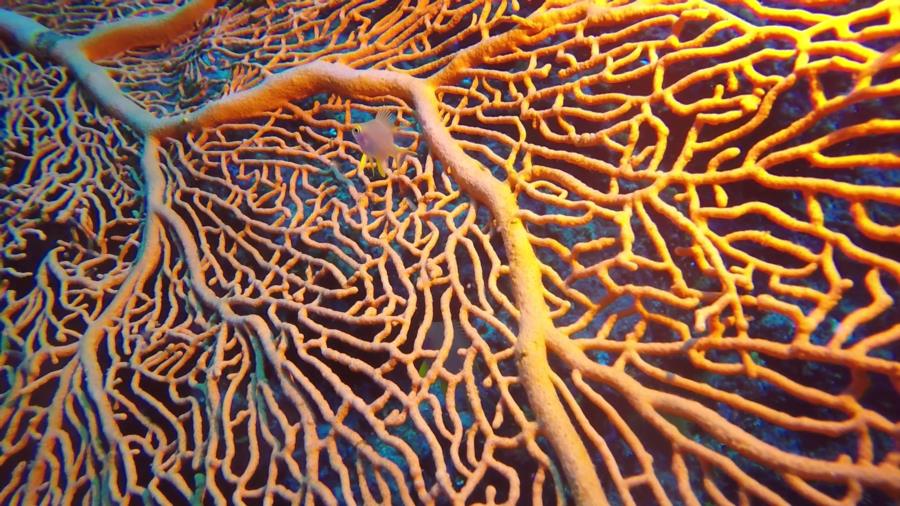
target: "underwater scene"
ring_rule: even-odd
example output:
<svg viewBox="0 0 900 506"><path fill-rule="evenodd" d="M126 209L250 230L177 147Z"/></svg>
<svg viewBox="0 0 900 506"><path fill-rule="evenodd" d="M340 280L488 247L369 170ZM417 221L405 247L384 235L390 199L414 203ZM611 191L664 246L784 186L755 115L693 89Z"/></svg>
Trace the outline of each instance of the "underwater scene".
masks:
<svg viewBox="0 0 900 506"><path fill-rule="evenodd" d="M389 0L0 0L0 505L139 504L206 505L893 505L900 501L900 169L900 4L895 0Z"/></svg>

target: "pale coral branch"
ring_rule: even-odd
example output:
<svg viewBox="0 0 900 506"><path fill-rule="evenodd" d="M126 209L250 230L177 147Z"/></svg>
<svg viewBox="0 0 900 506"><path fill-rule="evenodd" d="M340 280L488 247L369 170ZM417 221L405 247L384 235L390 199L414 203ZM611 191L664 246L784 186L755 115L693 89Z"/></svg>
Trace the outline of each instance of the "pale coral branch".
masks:
<svg viewBox="0 0 900 506"><path fill-rule="evenodd" d="M83 37L72 39L63 37L35 21L11 11L0 9L0 32L13 40L19 47L40 57L46 54L54 61L68 68L79 81L110 115L124 122L142 134L146 134L156 129L159 120L120 91L114 80L109 77L106 68L96 64L91 60L115 54L131 48L160 44L184 33L215 6L215 0L192 0L182 7L164 15L128 19L98 28Z"/></svg>
<svg viewBox="0 0 900 506"><path fill-rule="evenodd" d="M142 134L146 134L152 131L159 120L122 93L113 79L107 74L106 69L90 61L78 48L76 41L72 40L65 40L56 44L51 51L50 55L56 62L64 65L70 70L89 93L110 115L121 120Z"/></svg>
<svg viewBox="0 0 900 506"><path fill-rule="evenodd" d="M38 43L38 37L45 33L54 33L41 24L31 19L5 9L0 9L0 33L10 39L18 46L23 49L33 53L39 52Z"/></svg>
<svg viewBox="0 0 900 506"><path fill-rule="evenodd" d="M146 133L152 130L158 121L154 116L128 98L108 75L105 68L90 61L79 48L75 40L61 37L40 24L11 11L0 9L0 32L15 41L21 48L38 56L49 56L53 61L67 67L100 105L112 116L123 121L140 133Z"/></svg>
<svg viewBox="0 0 900 506"><path fill-rule="evenodd" d="M130 271L114 297L99 316L89 324L79 342L79 361L84 371L88 395L96 406L102 429L110 445L116 448L126 475L126 493L141 493L142 489L137 484L137 473L131 451L120 431L104 385L103 376L97 353L105 334L116 327L115 322L135 292L154 271L161 256L159 251L161 228L159 219L150 215L144 222L142 243ZM148 131L158 121L152 115L128 99L101 67L91 62L71 40L65 40L36 22L12 12L0 9L0 32L11 38L22 48L41 56L45 53L55 61L69 68L93 97L114 116L126 122L140 132ZM164 182L155 171L149 170L145 159L143 166L148 188L148 200L160 203ZM32 496L42 486L40 472L43 467L33 469L27 493ZM156 141L150 138L146 149L156 149ZM53 445L53 438L47 438L41 445ZM114 457L104 459L111 465L117 465Z"/></svg>

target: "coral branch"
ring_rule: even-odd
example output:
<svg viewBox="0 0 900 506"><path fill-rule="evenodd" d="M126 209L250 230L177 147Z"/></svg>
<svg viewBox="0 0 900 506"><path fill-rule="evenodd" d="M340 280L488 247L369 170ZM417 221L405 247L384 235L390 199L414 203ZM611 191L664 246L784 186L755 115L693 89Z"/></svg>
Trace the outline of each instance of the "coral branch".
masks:
<svg viewBox="0 0 900 506"><path fill-rule="evenodd" d="M7 0L0 11L0 214L0 473L0 503L78 502L408 504L832 504L887 503L900 497L898 320L892 305L900 294L900 261L896 249L898 191L898 35L895 4L711 2L240 2L136 0L89 7ZM353 129L375 117L395 117L390 160L382 176L365 170L366 140Z"/></svg>
<svg viewBox="0 0 900 506"><path fill-rule="evenodd" d="M133 48L159 45L177 38L190 31L196 23L216 5L216 0L190 0L181 7L169 13L150 17L126 19L99 27L78 40L77 44L84 57L92 61L109 57Z"/></svg>

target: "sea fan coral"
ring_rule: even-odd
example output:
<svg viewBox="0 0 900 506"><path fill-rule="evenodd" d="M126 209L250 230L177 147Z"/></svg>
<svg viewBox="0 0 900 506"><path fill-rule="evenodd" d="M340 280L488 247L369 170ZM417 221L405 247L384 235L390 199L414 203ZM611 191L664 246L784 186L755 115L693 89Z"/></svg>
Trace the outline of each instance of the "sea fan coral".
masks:
<svg viewBox="0 0 900 506"><path fill-rule="evenodd" d="M900 32L896 2L618 1L194 1L35 2L4 0L0 12L0 116L3 148L0 181L0 470L0 504L88 502L383 504L885 504L900 497L898 315L892 306L900 291L900 117ZM356 170L364 153L351 131L386 110L397 113L396 145L409 149L383 178Z"/></svg>

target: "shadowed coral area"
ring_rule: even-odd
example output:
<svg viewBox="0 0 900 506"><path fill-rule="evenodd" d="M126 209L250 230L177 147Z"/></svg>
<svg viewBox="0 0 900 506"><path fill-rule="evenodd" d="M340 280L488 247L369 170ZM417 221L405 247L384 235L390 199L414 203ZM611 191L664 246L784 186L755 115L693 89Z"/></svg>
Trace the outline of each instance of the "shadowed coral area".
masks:
<svg viewBox="0 0 900 506"><path fill-rule="evenodd" d="M321 504L887 504L900 498L899 318L894 303L900 292L900 14L896 2L708 1L193 1L42 2L0 1L0 214L0 503ZM396 152L382 177L367 168L352 131L381 112L394 114Z"/></svg>

